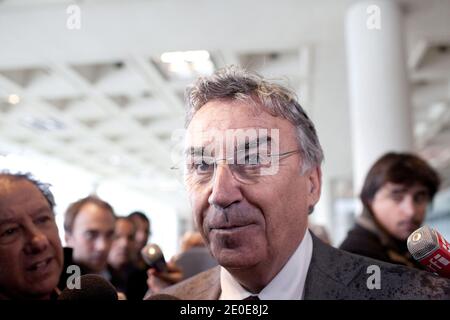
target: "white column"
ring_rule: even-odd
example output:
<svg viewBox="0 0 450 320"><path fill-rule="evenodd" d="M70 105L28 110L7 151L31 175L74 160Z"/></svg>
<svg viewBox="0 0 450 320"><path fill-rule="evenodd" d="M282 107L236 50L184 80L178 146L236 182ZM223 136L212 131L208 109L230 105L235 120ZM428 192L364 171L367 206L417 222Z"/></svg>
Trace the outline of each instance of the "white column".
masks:
<svg viewBox="0 0 450 320"><path fill-rule="evenodd" d="M413 146L412 137L412 123L411 100L408 86L402 12L397 2L389 0L359 1L349 8L346 19L346 31L350 101L352 128L354 188L355 193L359 193L364 178L368 170L375 160L387 151L411 151Z"/></svg>

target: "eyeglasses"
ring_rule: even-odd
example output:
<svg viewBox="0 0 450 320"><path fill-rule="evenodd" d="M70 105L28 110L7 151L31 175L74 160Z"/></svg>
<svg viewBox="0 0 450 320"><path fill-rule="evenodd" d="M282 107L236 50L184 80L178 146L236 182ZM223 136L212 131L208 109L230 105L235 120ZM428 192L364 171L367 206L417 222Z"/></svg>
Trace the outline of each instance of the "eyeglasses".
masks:
<svg viewBox="0 0 450 320"><path fill-rule="evenodd" d="M185 162L185 176L186 182L196 185L203 185L211 182L215 176L218 166L222 162L228 166L234 178L238 181L244 184L251 184L256 183L259 177L264 176L275 175L278 171L278 163L281 158L286 158L301 151L297 149L277 154L270 154L262 152L239 152L235 157L220 159L215 159L214 157L202 155L198 156L190 156ZM172 169L178 169L178 167L172 167Z"/></svg>

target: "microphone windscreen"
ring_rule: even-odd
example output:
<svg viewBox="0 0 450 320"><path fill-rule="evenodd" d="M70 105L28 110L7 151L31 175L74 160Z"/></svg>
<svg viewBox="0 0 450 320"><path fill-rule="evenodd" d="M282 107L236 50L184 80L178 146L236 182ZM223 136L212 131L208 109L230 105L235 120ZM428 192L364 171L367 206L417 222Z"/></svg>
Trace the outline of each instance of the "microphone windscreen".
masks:
<svg viewBox="0 0 450 320"><path fill-rule="evenodd" d="M173 296L166 294L156 294L151 296L146 300L180 300L180 299L174 296Z"/></svg>
<svg viewBox="0 0 450 320"><path fill-rule="evenodd" d="M163 253L161 249L158 245L154 244L147 244L141 251L142 258L143 258L146 263L149 267L154 268L160 272L166 271L167 269L166 262Z"/></svg>
<svg viewBox="0 0 450 320"><path fill-rule="evenodd" d="M420 260L427 256L439 248L439 242L436 233L428 226L426 225L421 227L415 231L409 236L407 240L407 244L408 250L411 254L416 260Z"/></svg>
<svg viewBox="0 0 450 320"><path fill-rule="evenodd" d="M92 274L89 274L80 276L80 289L70 289L66 287L61 293L58 298L58 300L88 301L113 301L118 300L118 295L113 285L106 280L102 277L98 275Z"/></svg>

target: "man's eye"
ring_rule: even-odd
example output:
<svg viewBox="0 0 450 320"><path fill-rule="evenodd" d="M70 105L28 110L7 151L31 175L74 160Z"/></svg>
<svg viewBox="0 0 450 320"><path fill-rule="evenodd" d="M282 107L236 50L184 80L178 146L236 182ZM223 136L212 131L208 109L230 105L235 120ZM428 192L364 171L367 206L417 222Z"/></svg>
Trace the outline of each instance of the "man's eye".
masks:
<svg viewBox="0 0 450 320"><path fill-rule="evenodd" d="M195 163L194 168L197 173L205 173L210 171L213 166L205 161L203 160L202 159L201 163L196 164Z"/></svg>
<svg viewBox="0 0 450 320"><path fill-rule="evenodd" d="M242 162L238 162L238 164L243 164L249 166L254 166L261 165L262 163L262 159L261 155L257 154L249 154L251 155L246 155L243 161Z"/></svg>
<svg viewBox="0 0 450 320"><path fill-rule="evenodd" d="M421 203L428 202L429 198L427 194L417 194L419 195L415 195L414 199L416 203Z"/></svg>
<svg viewBox="0 0 450 320"><path fill-rule="evenodd" d="M51 218L48 216L44 216L37 218L35 221L36 224L44 224L51 221Z"/></svg>
<svg viewBox="0 0 450 320"><path fill-rule="evenodd" d="M98 234L96 233L98 232L88 231L86 232L85 233L85 238L91 240L96 238Z"/></svg>
<svg viewBox="0 0 450 320"><path fill-rule="evenodd" d="M403 194L399 194L396 193L392 194L391 193L391 197L394 201L398 202L401 202L403 199L404 195Z"/></svg>
<svg viewBox="0 0 450 320"><path fill-rule="evenodd" d="M0 233L0 238L7 238L12 236L16 234L19 230L19 228L17 227L13 227L5 230Z"/></svg>

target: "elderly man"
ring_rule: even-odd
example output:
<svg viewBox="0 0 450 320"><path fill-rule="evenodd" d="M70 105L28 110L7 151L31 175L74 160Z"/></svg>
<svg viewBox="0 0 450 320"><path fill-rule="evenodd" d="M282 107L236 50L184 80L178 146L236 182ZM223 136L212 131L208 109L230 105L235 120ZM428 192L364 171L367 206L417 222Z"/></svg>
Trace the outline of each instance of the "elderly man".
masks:
<svg viewBox="0 0 450 320"><path fill-rule="evenodd" d="M313 124L289 90L282 86L235 67L230 67L219 71L209 77L199 79L188 91L188 105L185 174L187 188L196 223L219 266L168 288L162 292L183 299L415 299L450 299L450 282L426 272L389 264L340 251L323 243L307 230L308 219L320 197L322 150Z"/></svg>
<svg viewBox="0 0 450 320"><path fill-rule="evenodd" d="M53 196L46 185L25 174L13 174L2 172L0 176L0 299L49 299L57 297L57 285L63 269L63 249L59 238L53 210L54 204Z"/></svg>
<svg viewBox="0 0 450 320"><path fill-rule="evenodd" d="M407 238L415 230L419 228L425 219L427 206L429 205L438 189L440 182L438 174L423 160L415 155L406 153L387 153L377 160L367 174L360 197L364 206L362 214L358 218L356 224L349 232L340 249L357 254L388 262L422 269L423 267L412 258L407 247Z"/></svg>

